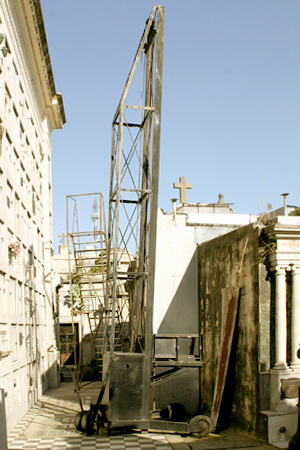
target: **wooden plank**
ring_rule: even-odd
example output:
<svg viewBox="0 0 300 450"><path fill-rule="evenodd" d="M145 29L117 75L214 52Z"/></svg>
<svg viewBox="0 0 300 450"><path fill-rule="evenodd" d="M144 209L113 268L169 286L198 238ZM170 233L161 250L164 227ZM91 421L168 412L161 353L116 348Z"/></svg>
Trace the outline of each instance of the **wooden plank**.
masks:
<svg viewBox="0 0 300 450"><path fill-rule="evenodd" d="M216 380L213 399L211 417L210 432L215 431L219 414L223 394L225 385L228 367L232 344L232 342L236 321L239 297L239 289L236 289L234 292L225 296L225 311L222 330L220 347L217 370Z"/></svg>

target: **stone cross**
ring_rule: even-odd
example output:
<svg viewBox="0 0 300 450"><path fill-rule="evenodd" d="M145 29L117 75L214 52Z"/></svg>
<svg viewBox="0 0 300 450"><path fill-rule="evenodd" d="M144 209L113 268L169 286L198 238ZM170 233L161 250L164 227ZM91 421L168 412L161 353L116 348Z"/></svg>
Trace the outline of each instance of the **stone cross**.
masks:
<svg viewBox="0 0 300 450"><path fill-rule="evenodd" d="M64 231L63 231L62 235L59 235L60 238L62 238L62 245L66 245L66 238L67 236Z"/></svg>
<svg viewBox="0 0 300 450"><path fill-rule="evenodd" d="M186 189L190 189L192 188L192 184L190 183L186 183L186 178L184 177L180 177L179 179L179 183L173 183L173 188L179 189L180 191L180 202L183 203L187 203L186 194Z"/></svg>

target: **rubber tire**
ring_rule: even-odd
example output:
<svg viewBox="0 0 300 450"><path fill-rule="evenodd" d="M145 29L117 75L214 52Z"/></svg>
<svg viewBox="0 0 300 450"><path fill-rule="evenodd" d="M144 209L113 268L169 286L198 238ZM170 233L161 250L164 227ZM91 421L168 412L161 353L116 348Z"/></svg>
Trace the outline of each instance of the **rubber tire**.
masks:
<svg viewBox="0 0 300 450"><path fill-rule="evenodd" d="M91 422L92 413L91 411L87 411L83 416L81 420L81 427L83 432L89 435L93 433L93 425Z"/></svg>
<svg viewBox="0 0 300 450"><path fill-rule="evenodd" d="M83 431L81 425L81 420L84 414L83 412L78 412L75 417L74 421L75 427L78 431L82 432Z"/></svg>
<svg viewBox="0 0 300 450"><path fill-rule="evenodd" d="M190 430L190 434L191 434L196 437L204 437L208 435L210 431L210 418L204 415L197 415L192 418L189 423Z"/></svg>

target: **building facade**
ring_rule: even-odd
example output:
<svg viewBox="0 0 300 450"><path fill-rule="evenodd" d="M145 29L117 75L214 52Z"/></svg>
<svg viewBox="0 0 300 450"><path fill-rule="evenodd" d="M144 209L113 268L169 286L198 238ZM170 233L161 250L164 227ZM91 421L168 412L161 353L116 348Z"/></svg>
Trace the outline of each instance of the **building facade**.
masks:
<svg viewBox="0 0 300 450"><path fill-rule="evenodd" d="M235 424L265 438L269 442L281 448L286 447L297 429L298 411L298 388L300 384L299 334L300 294L300 227L299 208L287 206L260 216L233 214L231 208L220 199L216 204L176 204L169 213L158 212L158 221L154 312L154 333L158 335L200 333L200 353L204 365L201 369L183 368L161 382L155 389L156 408L160 409L175 401L184 405L188 414L193 415L200 412L211 418L218 368L224 354L224 337L229 329L223 325L229 323L232 328L232 341L228 354L228 371L223 384L222 402L218 408L218 421L223 425ZM238 298L236 318L227 316L228 306L233 294Z"/></svg>
<svg viewBox="0 0 300 450"><path fill-rule="evenodd" d="M283 215L274 216L262 224L251 224L198 246L198 275L199 317L201 333L203 337L203 352L204 364L201 381L201 400L204 411L209 412L212 408L216 382L217 367L222 359L224 349L221 344L228 331L225 327L226 312L233 292L238 292L238 303L236 320L232 319L233 334L232 345L228 357L228 371L224 388L223 400L219 410L219 417L224 426L234 423L254 432L280 448L286 448L297 429L298 415L297 407L300 383L299 341L300 283L299 269L300 249L299 217Z"/></svg>
<svg viewBox="0 0 300 450"><path fill-rule="evenodd" d="M52 260L53 251L52 220L51 132L62 127L66 120L61 94L56 93L41 9L40 0L0 0L0 7L0 388L4 389L7 427L8 432L28 410L40 394L49 386L57 383L57 349L55 337L55 295L53 279Z"/></svg>
<svg viewBox="0 0 300 450"><path fill-rule="evenodd" d="M224 202L222 193L216 203L185 203L173 204L173 209L166 213L158 211L156 262L153 329L156 335L177 334L185 335L192 334L199 334L200 330L199 323L198 267L197 247L201 244L257 221L257 216L233 214L230 204ZM198 413L200 406L199 400L200 378L201 368L182 368L178 371L158 384L155 389L155 399L157 408L165 408L169 403L178 402L184 405L188 415L192 416ZM194 346L194 351L200 353L200 343L198 340ZM182 348L179 352L185 352L190 350Z"/></svg>

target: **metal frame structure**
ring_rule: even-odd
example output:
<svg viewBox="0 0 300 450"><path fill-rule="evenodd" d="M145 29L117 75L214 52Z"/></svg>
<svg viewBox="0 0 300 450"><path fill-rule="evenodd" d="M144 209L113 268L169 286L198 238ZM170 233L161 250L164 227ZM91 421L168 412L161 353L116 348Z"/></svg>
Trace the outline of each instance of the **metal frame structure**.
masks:
<svg viewBox="0 0 300 450"><path fill-rule="evenodd" d="M112 257L107 260L108 273L112 275L107 283L106 328L106 348L112 357L119 348L116 343L116 334L121 342L121 352L142 354L142 381L143 387L141 411L141 418L145 419L149 418L149 392L151 379L153 306L156 236L160 142L164 24L164 7L155 5L147 22L119 103L112 124L112 138L108 236L108 254L112 253ZM128 104L127 101L131 94L130 87L134 88L134 79L139 63L141 64L141 88L142 94L138 104ZM125 285L131 297L125 307L118 302L118 293L121 285ZM120 268L120 262L125 252L131 261L130 268L125 274Z"/></svg>
<svg viewBox="0 0 300 450"><path fill-rule="evenodd" d="M79 342L79 352L74 348L74 367L78 388L82 384L84 373L91 359L94 358L99 376L101 377L104 345L103 336L106 287L107 238L104 203L102 193L92 193L88 194L70 195L66 197L67 231L69 254L70 304L72 316L72 325L74 334L74 314L80 314L82 328L86 320L90 333L89 348L84 360L82 349L82 338ZM87 207L86 201L92 197L94 201L94 212L91 216L93 227L82 230L80 226L80 211L82 207L82 203ZM85 217L88 210L84 210Z"/></svg>
<svg viewBox="0 0 300 450"><path fill-rule="evenodd" d="M150 391L152 368L152 353L153 339L152 332L157 215L160 142L164 26L164 6L155 6L148 19L112 123L112 132L109 209L105 310L104 345L104 375L97 403L90 412L81 415L76 428L90 432L98 420L99 411L102 410L102 419L112 426L115 421L118 426L137 426L149 429L150 411ZM137 67L141 67L140 88L136 90ZM122 266L124 258L129 262L129 267L125 272ZM104 413L102 403L107 407ZM129 297L124 296L125 291Z"/></svg>
<svg viewBox="0 0 300 450"><path fill-rule="evenodd" d="M111 428L132 427L142 429L158 429L205 435L209 428L209 419L205 416L197 416L188 423L153 420L150 403L150 391L155 367L165 367L168 374L181 367L201 367L201 361L193 359L180 360L176 350L172 360L155 361L154 348L155 339L168 340L174 343L174 348L178 349L178 340L189 338L194 342L198 335L159 336L153 337L153 319L154 285L158 199L162 82L164 27L164 6L155 6L148 19L112 123L112 134L107 258L107 273L104 342L104 374L100 391L96 405L91 405L90 411L79 413L75 421L77 429L91 434L100 423ZM136 78L137 69L140 64L141 70L141 88L136 102L131 101L137 89ZM129 262L126 272L121 264L124 258Z"/></svg>
<svg viewBox="0 0 300 450"><path fill-rule="evenodd" d="M126 253L131 261L131 271L127 272L126 279L132 286L132 298L127 317L120 317L121 323L128 322L129 316L131 321L131 335L126 337L129 341L129 352L145 352L147 361L151 359L152 319L154 281L158 187L160 142L161 104L163 53L164 6L155 6L148 20L112 123L112 139L109 204L108 253L113 252L112 261L108 259L108 270L111 274L111 283L108 283L107 297L112 300L108 308L114 311L120 310L118 303L118 285L124 282L124 273L119 271L119 264L123 254ZM136 70L143 57L145 58L145 71L142 75L142 97L139 105L130 105L126 103ZM112 353L115 349L114 336L115 317L112 317L112 332L108 335L107 347Z"/></svg>

